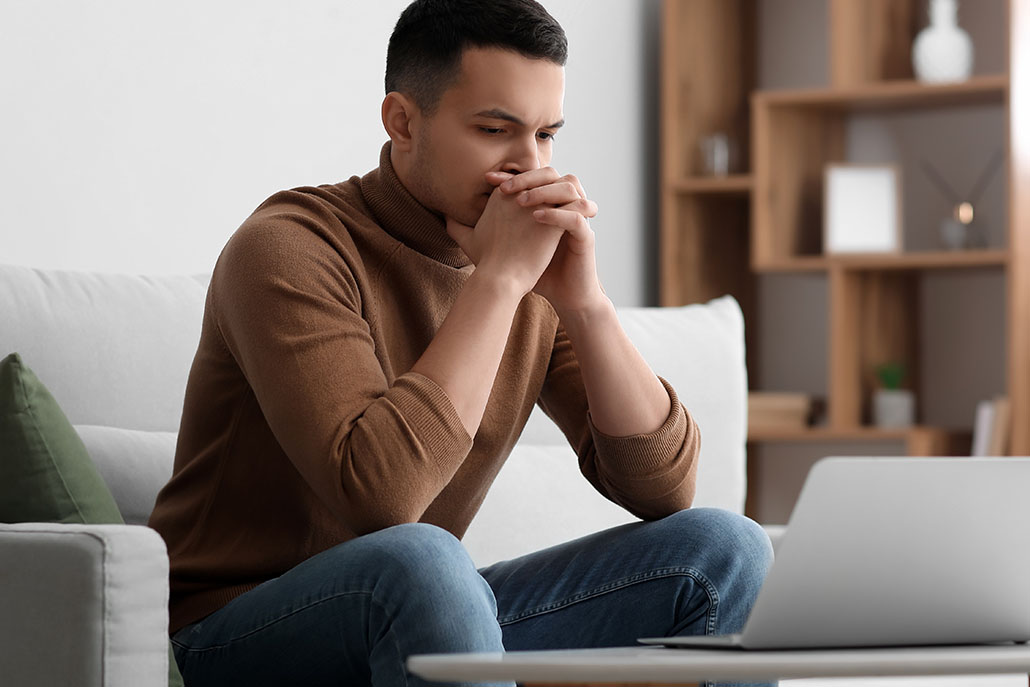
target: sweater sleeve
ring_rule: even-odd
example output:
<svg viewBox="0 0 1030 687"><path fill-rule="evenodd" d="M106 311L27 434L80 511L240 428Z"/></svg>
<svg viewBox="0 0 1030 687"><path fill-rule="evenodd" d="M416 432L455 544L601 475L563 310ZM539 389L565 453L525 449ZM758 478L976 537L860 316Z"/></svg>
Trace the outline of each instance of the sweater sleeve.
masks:
<svg viewBox="0 0 1030 687"><path fill-rule="evenodd" d="M322 501L359 535L397 524L417 521L456 472L473 445L446 393L431 380L415 373L400 374L391 385L379 361L355 273L355 257L343 255L320 236L319 219L314 212L255 213L226 245L212 278L212 308L225 345L246 379L269 426L285 454Z"/></svg>
<svg viewBox="0 0 1030 687"><path fill-rule="evenodd" d="M638 517L647 520L657 519L689 507L694 497L700 441L700 432L696 423L678 399L676 392L667 381L659 377L671 400L670 413L663 425L653 433L622 437L607 436L595 428L591 420L580 368L571 344L563 328L558 328L547 377L539 401L545 413L557 423L578 455L581 472L601 494Z"/></svg>

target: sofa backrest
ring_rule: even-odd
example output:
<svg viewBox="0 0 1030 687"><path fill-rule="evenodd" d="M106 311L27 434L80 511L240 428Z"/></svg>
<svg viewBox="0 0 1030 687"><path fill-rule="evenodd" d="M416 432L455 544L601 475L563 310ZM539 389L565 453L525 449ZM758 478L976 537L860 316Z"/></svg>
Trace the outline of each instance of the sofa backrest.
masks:
<svg viewBox="0 0 1030 687"><path fill-rule="evenodd" d="M34 269L0 264L0 357L16 351L49 389L73 424L99 425L146 431L177 431L182 410L186 381L199 339L207 281L205 276L137 276Z"/></svg>
<svg viewBox="0 0 1030 687"><path fill-rule="evenodd" d="M78 432L129 525L146 523L158 492L170 476L187 377L199 339L208 276L138 276L35 269L0 264L0 358L16 351L49 389Z"/></svg>
<svg viewBox="0 0 1030 687"><path fill-rule="evenodd" d="M0 357L16 350L52 392L74 424L129 524L145 524L157 493L170 475L187 376L198 342L208 277L111 275L45 270L0 265ZM746 400L743 321L738 304L728 296L706 304L672 308L620 308L618 314L627 332L656 373L670 381L701 427L702 443L696 504L743 511L745 484ZM574 455L555 425L537 410L465 539L477 562L486 563L633 518L599 496L579 474ZM513 527L512 513L522 514Z"/></svg>
<svg viewBox="0 0 1030 687"><path fill-rule="evenodd" d="M696 505L718 507L742 513L744 508L747 422L747 374L746 370L743 315L737 302L732 296L723 296L707 303L676 307L626 307L617 309L619 320L629 337L656 374L668 380L700 427L702 436ZM521 437L520 443L568 446L565 438L553 423L537 407Z"/></svg>

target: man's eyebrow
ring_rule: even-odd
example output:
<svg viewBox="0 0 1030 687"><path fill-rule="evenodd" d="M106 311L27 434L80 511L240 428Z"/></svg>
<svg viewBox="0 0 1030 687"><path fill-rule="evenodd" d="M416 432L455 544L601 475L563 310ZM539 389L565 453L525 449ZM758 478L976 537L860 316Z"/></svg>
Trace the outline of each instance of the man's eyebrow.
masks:
<svg viewBox="0 0 1030 687"><path fill-rule="evenodd" d="M492 109L479 112L476 116L494 119L498 119L510 122L519 126L526 126L525 122L515 115L500 108L494 108ZM565 122L564 118L557 122L549 125L545 128L557 129L562 127Z"/></svg>

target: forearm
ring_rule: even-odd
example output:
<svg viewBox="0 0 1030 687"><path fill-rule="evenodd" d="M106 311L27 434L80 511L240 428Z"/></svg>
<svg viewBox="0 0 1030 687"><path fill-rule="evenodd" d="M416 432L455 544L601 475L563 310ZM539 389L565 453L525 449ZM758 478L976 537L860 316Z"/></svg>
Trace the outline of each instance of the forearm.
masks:
<svg viewBox="0 0 1030 687"><path fill-rule="evenodd" d="M593 307L572 313L562 312L560 316L579 363L593 424L602 433L617 437L651 433L659 429L668 418L671 408L669 394L629 339L619 323L614 307L607 298L602 298Z"/></svg>
<svg viewBox="0 0 1030 687"><path fill-rule="evenodd" d="M470 436L475 436L483 416L510 331L515 312L523 295L515 285L488 275L481 271L476 271L469 278L433 340L413 366L411 371L425 376L441 387L448 396Z"/></svg>

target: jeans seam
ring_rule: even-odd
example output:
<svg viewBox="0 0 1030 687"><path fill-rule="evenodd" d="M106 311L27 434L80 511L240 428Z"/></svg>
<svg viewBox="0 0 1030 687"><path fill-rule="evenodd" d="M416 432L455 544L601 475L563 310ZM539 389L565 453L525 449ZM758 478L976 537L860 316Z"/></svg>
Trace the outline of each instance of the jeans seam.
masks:
<svg viewBox="0 0 1030 687"><path fill-rule="evenodd" d="M717 609L719 601L718 591L702 573L696 569L688 567L675 567L658 569L613 581L599 587L541 606L526 610L518 614L498 619L499 624L503 626L555 611L608 593L620 589L647 581L683 575L691 578L704 589L709 598L709 611L705 634L713 634L715 630Z"/></svg>
<svg viewBox="0 0 1030 687"><path fill-rule="evenodd" d="M171 643L187 652L198 653L226 648L233 643L243 640L272 626L296 614L327 602L343 597L353 595L361 595L374 596L371 591L347 591L333 594L295 609L246 632L219 644L200 648L193 648L185 645L171 637Z"/></svg>

